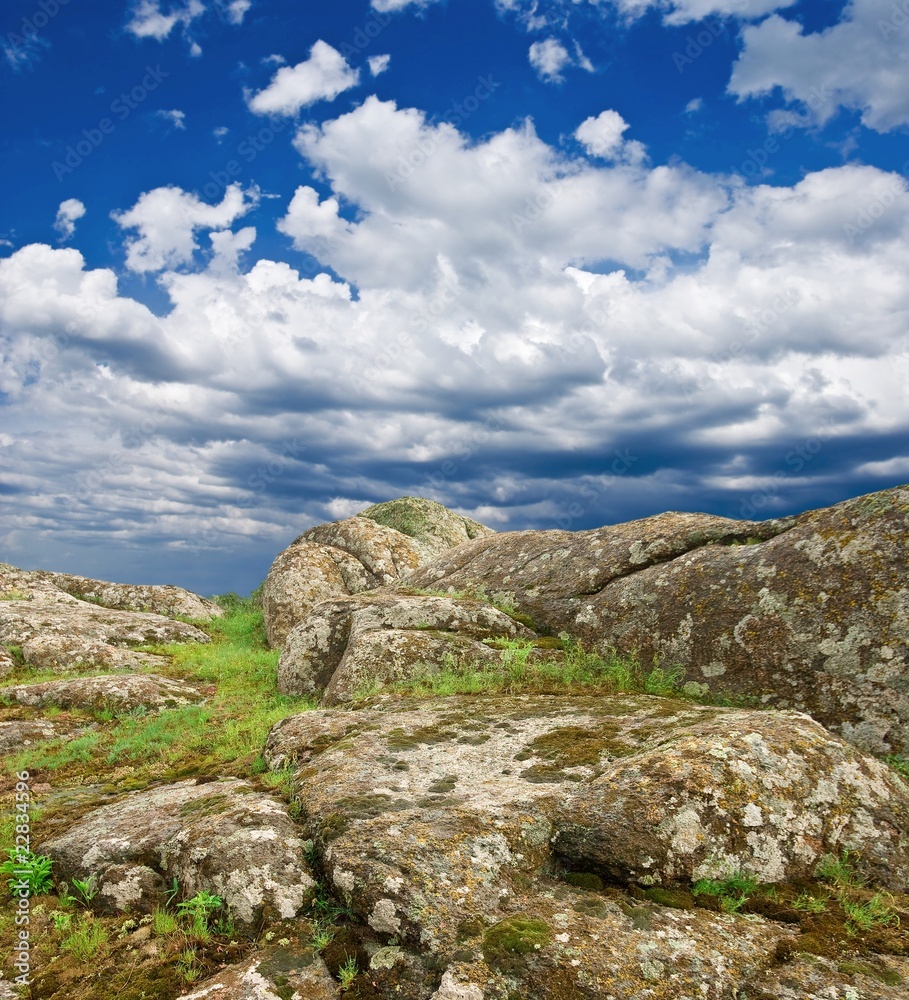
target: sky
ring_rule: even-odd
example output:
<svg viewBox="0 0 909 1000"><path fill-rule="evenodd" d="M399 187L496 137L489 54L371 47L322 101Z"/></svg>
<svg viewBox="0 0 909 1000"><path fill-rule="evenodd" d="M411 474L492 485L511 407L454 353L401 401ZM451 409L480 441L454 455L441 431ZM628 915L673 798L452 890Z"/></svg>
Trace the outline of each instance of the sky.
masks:
<svg viewBox="0 0 909 1000"><path fill-rule="evenodd" d="M909 0L334 0L6 0L0 10L0 186L0 561L127 582L178 584L206 594L253 589L279 551L304 529L404 494L432 497L497 529L594 527L677 509L764 520L909 482Z"/></svg>

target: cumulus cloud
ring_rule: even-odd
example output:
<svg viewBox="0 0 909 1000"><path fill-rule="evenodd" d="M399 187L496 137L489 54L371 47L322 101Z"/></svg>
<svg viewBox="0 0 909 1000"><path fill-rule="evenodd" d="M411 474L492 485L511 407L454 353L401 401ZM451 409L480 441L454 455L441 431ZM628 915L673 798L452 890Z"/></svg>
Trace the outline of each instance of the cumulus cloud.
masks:
<svg viewBox="0 0 909 1000"><path fill-rule="evenodd" d="M251 0L229 0L225 10L226 18L229 23L238 25L242 23L246 14L252 6Z"/></svg>
<svg viewBox="0 0 909 1000"><path fill-rule="evenodd" d="M292 67L285 66L278 69L269 85L258 93L247 96L248 107L255 113L293 115L301 109L322 100L333 100L341 93L357 85L359 81L359 70L351 68L341 53L322 40L318 40L311 48L309 59Z"/></svg>
<svg viewBox="0 0 909 1000"><path fill-rule="evenodd" d="M184 112L176 109L166 110L161 109L155 112L155 116L165 121L175 130L185 130L186 127L185 122L186 117Z"/></svg>
<svg viewBox="0 0 909 1000"><path fill-rule="evenodd" d="M63 201L60 205L57 212L54 227L60 235L60 241L64 242L72 238L75 232L75 222L85 215L86 211L85 205L79 200L75 198L70 198Z"/></svg>
<svg viewBox="0 0 909 1000"><path fill-rule="evenodd" d="M230 231L252 201L235 187L214 207L175 187L148 192L117 220L139 232L128 245L135 270L169 267L159 278L171 307L160 317L119 290L113 271L89 269L77 250L27 246L0 261L0 337L5 442L4 549L9 560L65 537L68 551L91 553L100 536L153 541L165 579L171 566L198 567L198 587L218 590L227 560L250 559L250 587L261 579L274 552L307 525L403 492L433 496L499 526L583 527L666 508L703 506L766 517L836 488L844 496L904 465L907 424L909 196L904 178L869 166L847 166L809 173L797 185L745 185L674 165L599 158L550 146L526 122L476 141L411 109L372 98L346 115L299 129L294 143L326 187L298 186L279 225L300 249L319 258L301 270L264 258L245 271L236 262L253 245L254 227ZM212 253L203 265L177 272L191 262L201 231L209 231ZM797 474L786 456L808 440L812 458ZM606 129L596 129L590 141L606 143Z"/></svg>
<svg viewBox="0 0 909 1000"><path fill-rule="evenodd" d="M387 54L371 56L368 59L369 70L372 76L375 77L386 71L390 65L391 56Z"/></svg>
<svg viewBox="0 0 909 1000"><path fill-rule="evenodd" d="M571 55L562 43L552 36L544 40L532 43L528 54L530 62L540 78L546 82L557 83L563 81L562 70L573 62Z"/></svg>
<svg viewBox="0 0 909 1000"><path fill-rule="evenodd" d="M882 133L909 124L909 73L907 69L905 32L897 15L902 13L892 0L850 0L837 24L820 32L806 33L801 23L775 15L743 31L743 48L733 69L728 91L741 99L769 94L779 88L787 101L795 105L799 113L789 116L788 125L825 123L842 107L860 112L863 125Z"/></svg>
<svg viewBox="0 0 909 1000"><path fill-rule="evenodd" d="M174 186L157 188L143 194L130 209L111 215L121 229L138 229L138 235L126 241L126 266L134 272L145 273L192 263L194 251L199 249L195 234L202 229L224 230L258 204L259 194L255 188L245 191L235 182L227 188L221 202L215 206L204 203L196 196Z"/></svg>
<svg viewBox="0 0 909 1000"><path fill-rule="evenodd" d="M137 38L150 38L160 41L166 39L177 25L188 26L193 21L205 13L205 5L199 0L188 0L183 4L175 4L169 12L165 13L161 8L160 0L141 0L131 8L129 20L126 25L126 30Z"/></svg>
<svg viewBox="0 0 909 1000"><path fill-rule="evenodd" d="M632 162L639 162L646 157L646 150L639 141L626 141L622 134L630 127L615 110L608 110L595 117L588 117L575 132L575 136L582 144L590 155L611 161L622 159Z"/></svg>

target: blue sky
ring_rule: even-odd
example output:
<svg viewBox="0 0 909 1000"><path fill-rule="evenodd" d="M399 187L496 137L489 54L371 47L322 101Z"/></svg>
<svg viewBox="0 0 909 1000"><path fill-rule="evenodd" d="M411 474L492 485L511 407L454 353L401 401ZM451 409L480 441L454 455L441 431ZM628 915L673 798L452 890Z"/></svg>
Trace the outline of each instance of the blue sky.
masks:
<svg viewBox="0 0 909 1000"><path fill-rule="evenodd" d="M586 528L677 508L764 519L909 481L909 0L791 3L769 0L354 0L327 5L257 0L6 0L0 24L3 106L0 253L0 560L127 581L177 583L206 593L255 587L276 553L305 527L405 493L431 496L498 528Z"/></svg>

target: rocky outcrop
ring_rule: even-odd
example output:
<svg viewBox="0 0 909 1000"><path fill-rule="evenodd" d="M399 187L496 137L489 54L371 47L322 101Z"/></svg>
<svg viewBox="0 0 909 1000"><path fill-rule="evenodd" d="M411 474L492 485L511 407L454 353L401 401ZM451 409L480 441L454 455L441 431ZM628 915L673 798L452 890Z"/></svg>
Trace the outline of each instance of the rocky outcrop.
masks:
<svg viewBox="0 0 909 1000"><path fill-rule="evenodd" d="M275 559L263 587L263 608L267 632L271 646L282 648L290 631L305 618L311 608L324 600L352 595L391 583L447 549L475 537L492 533L489 529L432 501L408 497L377 505L354 517L314 527L306 531Z"/></svg>
<svg viewBox="0 0 909 1000"><path fill-rule="evenodd" d="M168 585L139 585L111 583L81 576L48 571L26 571L0 563L0 596L5 592L31 593L35 591L51 592L57 590L81 600L93 602L105 607L129 611L145 612L171 617L179 616L200 619L207 619L223 615L223 609L215 602L179 587Z"/></svg>
<svg viewBox="0 0 909 1000"><path fill-rule="evenodd" d="M97 595L91 601L77 597L59 586L60 581L82 581L79 585L97 585L97 592L121 604L128 603L128 595L139 593L144 603L202 611L210 606L220 613L216 606L186 591L170 587L131 587L40 571L31 572L0 564L0 644L19 647L26 664L40 669L67 672L89 669L139 669L161 663L161 658L128 647L148 643L209 642L209 636L198 627L155 613L104 606Z"/></svg>
<svg viewBox="0 0 909 1000"><path fill-rule="evenodd" d="M507 988L521 996L730 997L759 970L775 964L778 948L792 948L793 930L785 924L648 903L630 906L619 897L575 888L557 876L565 867L634 886L688 884L692 877L750 872L760 881L802 877L825 852L836 853L846 844L861 849L875 872L901 890L909 883L909 787L896 774L801 715L715 708L644 696L600 697L525 696L404 701L385 698L355 712L326 709L291 717L273 728L264 754L272 767L297 766L295 790L327 878L366 929L411 954L431 955L423 992L414 988L406 996L495 996ZM372 973L380 996L393 996L394 976ZM602 855L592 846L598 836L610 840Z"/></svg>
<svg viewBox="0 0 909 1000"><path fill-rule="evenodd" d="M115 712L128 712L140 708L156 710L198 703L204 698L199 690L183 682L151 674L128 674L124 675L107 675L30 684L23 684L0 688L0 701L42 708L52 706L64 709L75 708L96 710L109 709Z"/></svg>
<svg viewBox="0 0 909 1000"><path fill-rule="evenodd" d="M511 602L549 633L566 632L585 643L683 666L688 681L706 691L756 696L766 704L803 710L860 746L880 753L909 749L909 587L905 581L909 555L909 487L900 487L790 518L764 522L744 522L697 514L669 514L578 533L557 531L504 533L468 542L409 575L403 585L460 591L480 589Z"/></svg>
<svg viewBox="0 0 909 1000"><path fill-rule="evenodd" d="M295 917L311 901L315 887L305 859L300 835L282 803L236 779L198 783L192 780L127 795L117 801L94 810L62 834L41 844L39 850L51 857L64 878L96 879L99 906L112 911L145 912L162 903L165 889L176 879L186 899L203 890L220 895L238 923L251 924L265 913L276 919Z"/></svg>
<svg viewBox="0 0 909 1000"><path fill-rule="evenodd" d="M0 753L6 753L16 750L25 749L37 743L47 741L64 735L64 728L47 720L10 720L0 722Z"/></svg>
<svg viewBox="0 0 909 1000"><path fill-rule="evenodd" d="M441 668L451 658L478 662L495 660L500 655L480 640L496 637L534 637L532 632L508 615L483 602L426 595L364 594L357 597L327 601L317 605L289 635L277 669L279 690L286 694L309 695L324 692L326 704L352 700L357 690L385 684L408 676L421 666L430 671Z"/></svg>

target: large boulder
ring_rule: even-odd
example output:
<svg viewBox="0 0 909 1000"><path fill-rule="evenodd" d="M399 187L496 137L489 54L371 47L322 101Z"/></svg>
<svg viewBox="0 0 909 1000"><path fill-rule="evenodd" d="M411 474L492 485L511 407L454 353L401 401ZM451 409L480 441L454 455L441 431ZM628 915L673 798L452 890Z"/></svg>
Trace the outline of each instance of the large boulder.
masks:
<svg viewBox="0 0 909 1000"><path fill-rule="evenodd" d="M644 887L665 870L666 882L715 869L705 860L715 848L728 873L746 871L765 879L800 877L822 853L838 851L845 843L865 851L873 870L898 889L909 877L909 789L897 775L797 713L756 713L644 696L452 698L416 701L385 697L358 711L323 709L288 718L273 728L264 755L272 768L295 767L296 796L322 870L334 891L351 908L364 937L404 952L391 969L369 969L376 995L472 1000L495 996L655 998L733 997L761 973L798 948L797 931L785 923L664 905ZM585 830L627 828L617 847L635 863L619 870L592 856L588 840L574 838L583 811ZM648 823L678 830L672 861L687 849L705 864L670 869L641 830ZM586 810L612 774L627 800L620 809ZM663 747L679 770L669 792L659 795L657 759ZM715 761L725 762L730 774L744 748L737 785L718 790ZM635 797L623 771L635 762L654 781ZM750 792L766 794L761 818L771 849L756 837ZM793 763L800 750L807 757L793 778L772 782L773 765ZM609 892L597 891L597 871L618 880ZM687 820L694 804L702 812L699 831ZM585 874L580 882L564 876L566 867Z"/></svg>
<svg viewBox="0 0 909 1000"><path fill-rule="evenodd" d="M267 634L271 646L282 648L290 631L305 618L311 608L324 600L356 594L392 583L447 549L476 537L492 533L490 529L433 501L407 497L372 507L360 515L308 529L274 560L263 587L263 609Z"/></svg>
<svg viewBox="0 0 909 1000"><path fill-rule="evenodd" d="M417 668L438 669L452 658L458 661L489 662L500 656L481 640L492 638L532 638L534 633L508 615L484 602L426 595L366 594L327 601L316 606L288 636L278 667L278 688L284 694L309 695L324 692L326 704L352 700L357 691L409 677Z"/></svg>
<svg viewBox="0 0 909 1000"><path fill-rule="evenodd" d="M861 747L880 753L909 750L909 550L909 487L899 487L786 519L763 522L734 521L702 514L668 514L578 533L555 531L505 533L478 539L443 555L410 575L403 585L457 591L483 590L509 600L549 632L565 631L585 643L683 666L687 681L700 690L754 696L768 704L805 711Z"/></svg>
<svg viewBox="0 0 909 1000"><path fill-rule="evenodd" d="M105 583L40 571L24 571L0 563L0 644L19 647L27 666L64 672L100 668L113 669L140 669L160 663L162 658L130 648L139 644L209 642L209 637L201 628L158 613L105 606L101 594L120 605L128 603L127 594L140 592L135 602L201 612L221 613L217 607L179 588L155 587L140 588ZM80 586L97 585L97 591L90 601L85 594L77 597L59 585L61 577L64 582L81 581Z"/></svg>
<svg viewBox="0 0 909 1000"><path fill-rule="evenodd" d="M63 833L41 843L38 850L54 859L55 868L65 879L94 877L99 888L98 905L113 911L148 911L162 903L164 891L176 879L185 898L204 890L221 896L237 922L248 925L256 922L265 912L276 918L293 918L313 899L315 884L309 872L299 831L280 802L235 778L202 783L191 780L134 793L91 811Z"/></svg>

